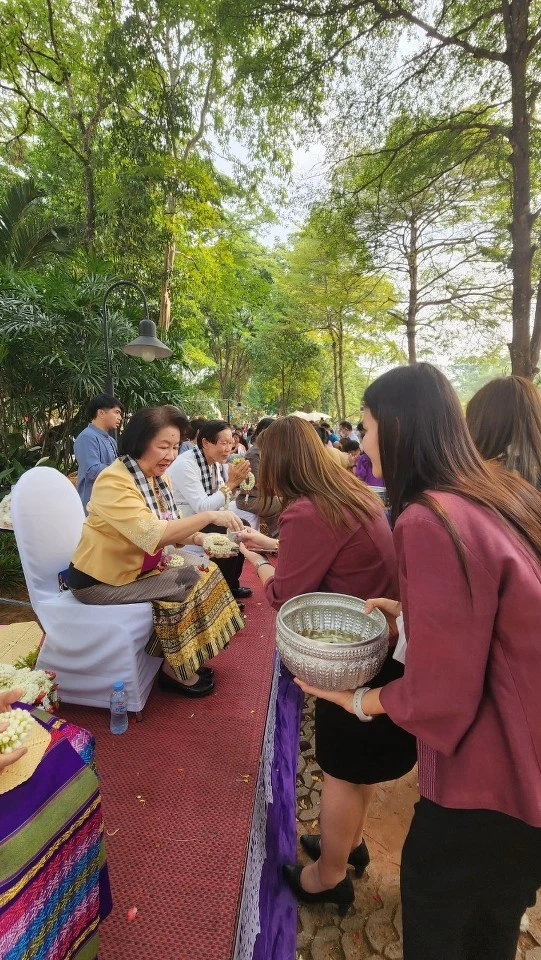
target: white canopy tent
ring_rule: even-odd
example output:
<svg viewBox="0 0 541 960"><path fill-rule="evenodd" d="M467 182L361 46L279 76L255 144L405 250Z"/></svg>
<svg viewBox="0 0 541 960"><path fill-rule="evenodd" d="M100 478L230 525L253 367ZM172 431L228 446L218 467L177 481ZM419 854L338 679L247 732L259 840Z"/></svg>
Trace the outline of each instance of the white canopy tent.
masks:
<svg viewBox="0 0 541 960"><path fill-rule="evenodd" d="M312 422L318 422L323 419L324 421L329 422L332 420L331 416L325 413L320 412L316 411L312 411L307 415L308 419Z"/></svg>
<svg viewBox="0 0 541 960"><path fill-rule="evenodd" d="M311 411L309 414L303 411L297 410L292 413L293 415L310 422L318 422L322 419L329 422L332 418L328 415L324 413L316 411Z"/></svg>
<svg viewBox="0 0 541 960"><path fill-rule="evenodd" d="M302 419L307 421L310 420L310 416L303 411L297 410L290 415L296 416Z"/></svg>

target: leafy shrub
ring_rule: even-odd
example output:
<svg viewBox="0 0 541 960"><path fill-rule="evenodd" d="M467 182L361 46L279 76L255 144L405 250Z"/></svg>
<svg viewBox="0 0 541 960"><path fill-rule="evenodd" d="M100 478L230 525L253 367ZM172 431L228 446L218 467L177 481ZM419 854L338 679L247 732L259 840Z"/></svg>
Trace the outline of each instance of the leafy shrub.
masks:
<svg viewBox="0 0 541 960"><path fill-rule="evenodd" d="M9 593L24 584L24 575L22 569L19 555L13 534L4 530L0 535L0 593Z"/></svg>
<svg viewBox="0 0 541 960"><path fill-rule="evenodd" d="M5 439L5 452L0 452L0 491L8 492L10 487L15 484L23 473L40 462L44 462L50 458L41 458L41 446L26 446L23 435L19 433L9 433Z"/></svg>

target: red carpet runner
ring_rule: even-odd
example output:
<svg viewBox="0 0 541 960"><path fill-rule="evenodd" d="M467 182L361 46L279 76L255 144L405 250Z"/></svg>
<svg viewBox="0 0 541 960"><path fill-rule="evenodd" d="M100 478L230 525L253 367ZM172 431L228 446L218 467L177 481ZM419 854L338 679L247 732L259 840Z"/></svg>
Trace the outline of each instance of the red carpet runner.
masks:
<svg viewBox="0 0 541 960"><path fill-rule="evenodd" d="M274 650L274 616L248 564L242 581L254 589L253 597L246 601L246 627L212 663L216 671L216 689L209 697L192 701L154 688L145 707L143 723L131 723L126 734L115 737L108 730L109 716L103 711L63 705L61 715L91 730L97 739L97 757L106 823L106 841L115 910L102 928L99 960L230 960L234 945L236 920L272 674ZM131 906L139 908L135 921L128 921L126 915Z"/></svg>

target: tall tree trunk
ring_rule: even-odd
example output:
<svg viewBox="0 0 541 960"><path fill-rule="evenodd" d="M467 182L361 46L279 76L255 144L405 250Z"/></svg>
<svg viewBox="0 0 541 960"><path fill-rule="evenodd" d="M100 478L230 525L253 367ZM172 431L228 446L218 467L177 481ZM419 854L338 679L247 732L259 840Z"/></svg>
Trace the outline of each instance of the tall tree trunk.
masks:
<svg viewBox="0 0 541 960"><path fill-rule="evenodd" d="M85 248L88 252L92 252L95 244L96 226L96 208L95 193L94 172L91 159L88 155L83 165L84 173L85 201L85 219L84 244Z"/></svg>
<svg viewBox="0 0 541 960"><path fill-rule="evenodd" d="M510 135L512 176L512 218L511 231L513 244L512 261L513 277L512 316L513 330L510 351L513 374L531 378L533 373L530 352L530 316L532 293L532 261L534 249L532 242L531 188L530 165L530 121L527 84L528 0L514 0L510 5L510 16L508 28L508 50L511 81L512 126Z"/></svg>
<svg viewBox="0 0 541 960"><path fill-rule="evenodd" d="M538 371L539 360L541 351L541 270L540 273L537 288L535 311L533 328L530 343L530 359L532 370L532 374L536 374Z"/></svg>
<svg viewBox="0 0 541 960"><path fill-rule="evenodd" d="M416 321L418 309L418 231L415 215L411 215L410 228L408 259L409 293L408 298L408 308L406 320L406 328L408 352L408 364L413 364L417 362L416 347Z"/></svg>
<svg viewBox="0 0 541 960"><path fill-rule="evenodd" d="M341 407L340 418L344 419L346 415L346 402L345 395L344 372L343 330L341 320L340 322L338 336L338 370Z"/></svg>
<svg viewBox="0 0 541 960"><path fill-rule="evenodd" d="M170 239L167 243L165 250L164 261L164 271L162 279L160 302L159 327L166 332L168 331L171 323L171 309L170 284L174 263L176 248L174 240Z"/></svg>
<svg viewBox="0 0 541 960"><path fill-rule="evenodd" d="M335 339L333 331L329 331L331 339L333 366L333 388L335 404L338 418L342 419L340 411L340 403L338 387L338 375L337 352Z"/></svg>

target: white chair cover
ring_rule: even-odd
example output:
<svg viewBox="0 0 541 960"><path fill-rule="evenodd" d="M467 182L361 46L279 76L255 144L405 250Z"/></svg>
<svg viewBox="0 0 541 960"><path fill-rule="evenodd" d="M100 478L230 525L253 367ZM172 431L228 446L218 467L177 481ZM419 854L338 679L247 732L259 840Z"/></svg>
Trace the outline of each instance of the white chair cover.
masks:
<svg viewBox="0 0 541 960"><path fill-rule="evenodd" d="M14 531L32 606L44 629L45 639L38 658L37 668L54 671L57 676L60 698L69 703L108 708L113 682L124 680L128 696L128 709L139 713L143 708L162 659L146 655L145 648L153 627L151 603L94 606L81 604L70 592L59 591L58 573L67 568L80 538L85 515L76 489L64 475L50 467L35 467L23 474L12 492L12 515Z"/></svg>

